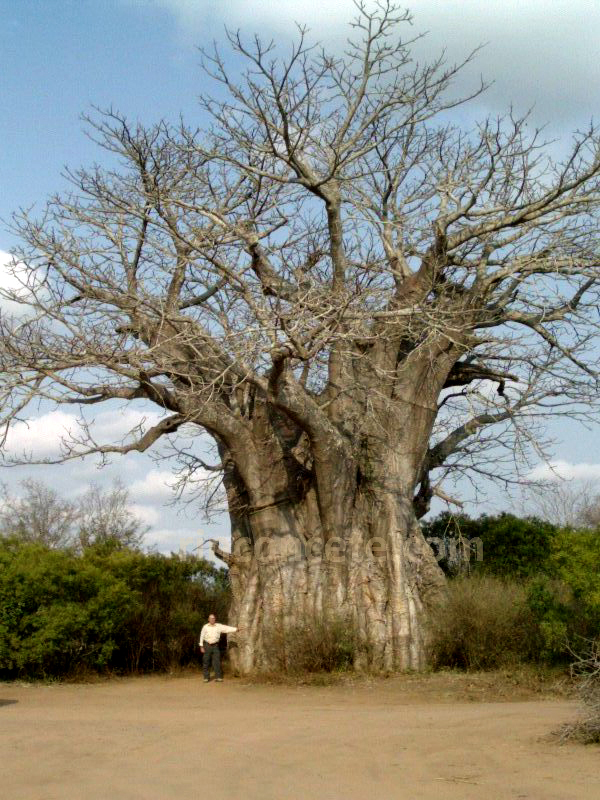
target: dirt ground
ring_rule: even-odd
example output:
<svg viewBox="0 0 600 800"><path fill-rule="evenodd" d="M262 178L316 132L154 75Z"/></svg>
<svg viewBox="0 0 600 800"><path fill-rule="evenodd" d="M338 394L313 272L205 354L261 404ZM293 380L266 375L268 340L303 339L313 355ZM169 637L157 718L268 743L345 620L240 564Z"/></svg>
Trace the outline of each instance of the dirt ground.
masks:
<svg viewBox="0 0 600 800"><path fill-rule="evenodd" d="M121 679L85 684L28 685L0 683L0 794L3 800L177 800L206 797L216 800L383 800L476 799L586 800L600 797L600 748L560 744L548 739L548 733L577 713L574 703L561 697L533 693L527 687L492 676L432 676L348 681L335 686L250 684L238 678L205 685L197 673L180 676Z"/></svg>

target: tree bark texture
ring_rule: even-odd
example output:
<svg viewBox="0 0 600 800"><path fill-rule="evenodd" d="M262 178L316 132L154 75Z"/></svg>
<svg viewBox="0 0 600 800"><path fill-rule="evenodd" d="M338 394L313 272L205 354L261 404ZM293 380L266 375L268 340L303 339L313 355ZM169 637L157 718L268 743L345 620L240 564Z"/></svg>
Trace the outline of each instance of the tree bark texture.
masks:
<svg viewBox="0 0 600 800"><path fill-rule="evenodd" d="M333 435L329 441L312 443L306 433L267 403L255 402L246 422L247 440L235 440L231 448L221 444L232 531L231 555L221 554L228 561L233 595L230 620L242 629L230 648L234 667L242 673L273 667L273 643L277 641L279 662L285 657L286 640L299 622L343 620L356 637L355 667L394 670L421 669L425 663L428 609L442 594L445 581L431 549L425 541L415 513L413 499L433 418L423 391L418 402L395 402L395 413L383 417L374 412L361 418L360 448L346 447L342 436ZM346 404L347 425L356 425L359 419ZM353 402L361 395L355 386Z"/></svg>

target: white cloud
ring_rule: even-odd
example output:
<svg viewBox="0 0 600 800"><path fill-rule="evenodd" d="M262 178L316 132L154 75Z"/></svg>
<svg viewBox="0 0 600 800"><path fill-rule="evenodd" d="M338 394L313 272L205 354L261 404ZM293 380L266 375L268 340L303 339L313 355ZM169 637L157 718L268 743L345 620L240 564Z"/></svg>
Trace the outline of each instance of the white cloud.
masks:
<svg viewBox="0 0 600 800"><path fill-rule="evenodd" d="M300 0L280 0L276 3L269 0L231 0L225 4L219 3L219 13L228 25L244 27L247 31L251 24L257 30L293 31L295 22L305 24L314 31L325 33L335 32L349 20L356 16L356 10L353 4L347 0L323 0L319 2ZM215 3L210 0L158 0L159 5L172 10L184 21L199 24L206 20L209 13L214 15Z"/></svg>
<svg viewBox="0 0 600 800"><path fill-rule="evenodd" d="M144 548L157 550L164 553L175 552L193 552L198 555L202 555L207 558L212 555L207 545L203 546L203 542L210 536L205 531L200 528L196 529L180 528L160 528L149 532L144 538Z"/></svg>
<svg viewBox="0 0 600 800"><path fill-rule="evenodd" d="M92 456L60 466L21 466L0 471L0 479L16 494L20 493L20 481L30 478L42 481L57 491L60 495L73 500L82 495L95 482L107 490L117 478L129 492L129 509L152 529L144 536L144 548L166 553L192 550L212 559L208 551L208 545L202 546L202 542L209 537L219 537L226 550L229 544L228 521L225 516L217 522L206 524L196 506L167 504L175 497L171 487L175 481L174 473L169 470L166 461L163 469L156 468L149 454L135 452L124 457L115 458L101 470L97 469L98 459ZM76 414L60 409L38 415L29 421L15 423L8 434L7 453L11 457L55 458L60 454L60 438L78 430L79 420ZM101 430L104 440L118 440L145 415L147 425L157 421L159 412L145 412L140 403L133 407L103 412L97 415L95 431Z"/></svg>
<svg viewBox="0 0 600 800"><path fill-rule="evenodd" d="M129 486L131 496L134 501L142 504L165 503L175 498L175 485L178 479L173 472L167 469L152 469L143 477L132 482ZM184 488L184 497L188 500L192 499L194 491L203 480L214 478L213 474L203 469L199 469L194 473L193 481Z"/></svg>
<svg viewBox="0 0 600 800"><path fill-rule="evenodd" d="M159 470L155 469L149 471L144 477L133 482L129 487L130 495L134 501L140 504L148 504L165 502L173 498L173 489L174 477L172 472L168 470Z"/></svg>
<svg viewBox="0 0 600 800"><path fill-rule="evenodd" d="M93 429L98 441L103 442L115 442L126 437L129 432L141 425L144 430L154 426L164 417L165 413L152 409L137 408L130 406L120 406L114 409L103 411L95 416Z"/></svg>
<svg viewBox="0 0 600 800"><path fill-rule="evenodd" d="M30 455L34 458L43 458L59 455L60 440L71 431L75 431L78 427L77 416L61 411L54 411L26 421L19 421L13 424L9 430L5 448L5 452L15 457Z"/></svg>
<svg viewBox="0 0 600 800"><path fill-rule="evenodd" d="M457 87L464 91L481 75L495 83L480 104L494 112L506 111L512 102L519 113L535 105L535 122L547 122L565 129L586 124L596 111L599 99L600 61L597 57L597 32L600 28L600 4L595 0L486 0L415 0L411 3L406 0L414 18L413 26L400 29L406 39L427 31L427 37L416 45L414 51L420 59L430 59L446 49L449 60L459 60L477 46L486 45L475 62L458 81ZM210 30L210 38L223 39L219 27L224 24L250 35L259 31L265 39L272 35L279 42L294 31L294 21L309 26L313 38L323 39L338 50L350 32L347 23L357 15L354 3L348 0L229 0L225 3L199 0L125 0L147 8L149 4L173 13L186 37L195 43Z"/></svg>
<svg viewBox="0 0 600 800"><path fill-rule="evenodd" d="M587 462L574 463L558 459L545 464L540 464L530 471L527 476L530 480L556 482L563 480L594 481L600 481L600 463L585 463Z"/></svg>
<svg viewBox="0 0 600 800"><path fill-rule="evenodd" d="M161 518L160 510L150 505L130 504L128 507L132 514L134 514L145 525L153 526L158 524Z"/></svg>
<svg viewBox="0 0 600 800"><path fill-rule="evenodd" d="M156 550L164 553L175 552L179 552L181 548L180 543L181 533L176 529L163 528L152 530L144 536L144 548L150 550Z"/></svg>
<svg viewBox="0 0 600 800"><path fill-rule="evenodd" d="M14 457L29 455L34 458L59 458L61 439L68 438L70 433L74 434L81 433L79 416L58 409L27 420L15 422L10 428L5 447L5 452ZM117 408L99 413L90 423L90 428L96 441L101 444L114 443L121 443L133 429L140 425L146 430L160 420L163 414L157 411L132 408Z"/></svg>
<svg viewBox="0 0 600 800"><path fill-rule="evenodd" d="M221 547L227 552L231 544L230 535L216 535L200 528L196 529L164 528L151 531L144 537L144 547L149 550L156 550L163 553L191 553L204 558L220 567L224 566L223 562L215 556L207 539L216 539Z"/></svg>

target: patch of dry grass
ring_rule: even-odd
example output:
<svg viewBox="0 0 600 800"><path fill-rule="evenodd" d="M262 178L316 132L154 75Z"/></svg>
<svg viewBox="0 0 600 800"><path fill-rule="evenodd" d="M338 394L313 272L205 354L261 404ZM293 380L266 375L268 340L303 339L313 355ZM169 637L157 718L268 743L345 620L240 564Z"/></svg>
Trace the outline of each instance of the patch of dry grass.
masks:
<svg viewBox="0 0 600 800"><path fill-rule="evenodd" d="M574 692L573 679L561 668L541 668L533 665L523 664L515 667L491 671L467 672L456 670L444 670L421 673L396 673L348 672L289 674L276 672L268 673L264 672L238 679L246 685L319 687L338 687L344 689L359 687L390 690L411 702L415 701L448 702L507 702L547 698L572 697Z"/></svg>
<svg viewBox="0 0 600 800"><path fill-rule="evenodd" d="M449 583L447 596L443 604L432 614L429 649L429 660L434 668L457 668L472 671L503 668L528 660L532 646L538 637L538 629L528 604L525 587L515 581L507 581L491 575L476 575L465 578L457 578Z"/></svg>
<svg viewBox="0 0 600 800"><path fill-rule="evenodd" d="M274 629L266 646L267 655L269 663L274 664L276 674L294 675L304 677L311 672L321 676L325 674L343 672L351 669L355 650L355 637L352 624L342 617L329 617L317 616L311 619L300 620L294 625Z"/></svg>

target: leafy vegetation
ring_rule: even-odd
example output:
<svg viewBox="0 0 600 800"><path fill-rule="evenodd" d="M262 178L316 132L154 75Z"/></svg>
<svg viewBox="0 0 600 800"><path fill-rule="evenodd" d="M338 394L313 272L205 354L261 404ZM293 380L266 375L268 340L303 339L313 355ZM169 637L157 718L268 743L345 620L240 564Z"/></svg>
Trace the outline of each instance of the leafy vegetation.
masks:
<svg viewBox="0 0 600 800"><path fill-rule="evenodd" d="M80 552L20 540L16 537L0 538L0 674L3 678L64 676L90 670L124 672L168 669L193 660L199 629L211 610L225 618L228 602L227 574L203 559L148 554L125 548L114 542L104 542Z"/></svg>
<svg viewBox="0 0 600 800"><path fill-rule="evenodd" d="M557 526L535 517L522 518L506 513L493 516L483 515L475 519L463 514L457 515L443 513L437 517L423 524L424 533L427 539L440 542L440 564L446 573L451 576L463 570L465 559L460 557L464 547L468 548L468 564L471 571L477 570L500 576L526 577L538 574L546 569L553 539L557 532Z"/></svg>
<svg viewBox="0 0 600 800"><path fill-rule="evenodd" d="M441 563L450 580L447 600L434 620L430 647L432 662L438 666L453 666L471 669L498 667L510 661L567 662L571 660L571 646L578 641L599 639L600 632L600 530L562 528L533 517L524 519L506 513L495 516L483 516L477 519L443 514L425 525L425 536L443 542ZM484 552L481 561L474 558L477 547Z"/></svg>

